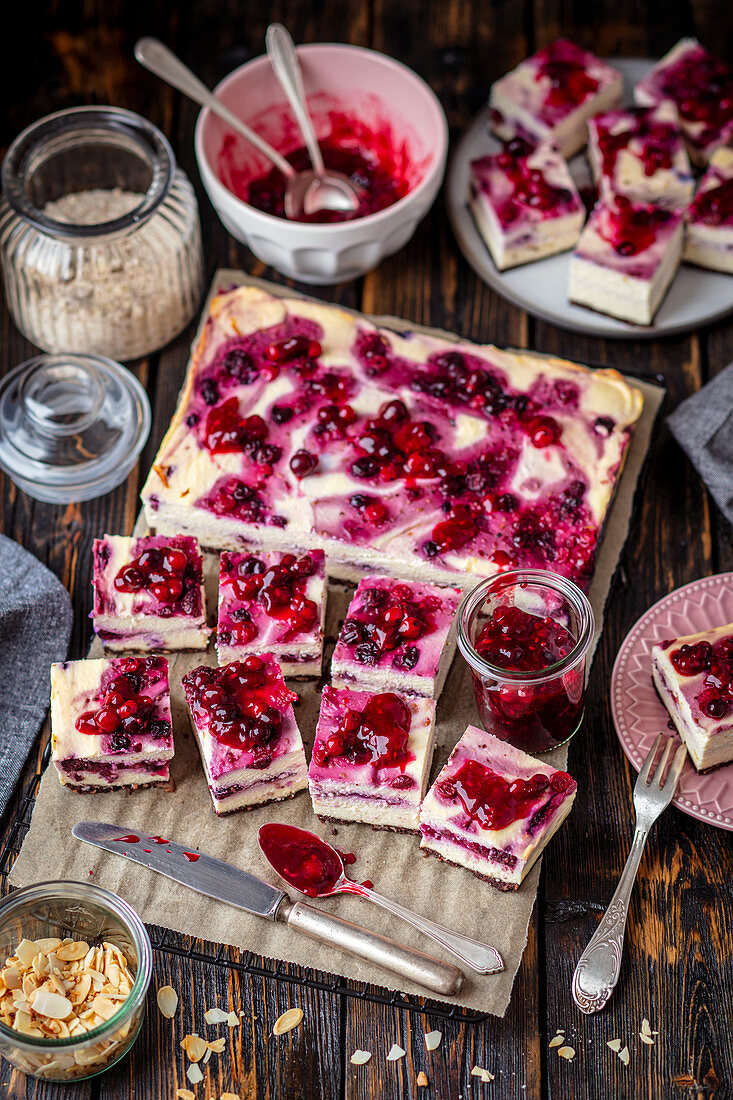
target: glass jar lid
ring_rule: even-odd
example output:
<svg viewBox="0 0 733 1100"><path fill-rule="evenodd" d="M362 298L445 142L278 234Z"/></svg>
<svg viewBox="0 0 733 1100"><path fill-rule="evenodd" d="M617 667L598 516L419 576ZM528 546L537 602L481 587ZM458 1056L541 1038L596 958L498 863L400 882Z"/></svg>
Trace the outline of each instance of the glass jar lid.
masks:
<svg viewBox="0 0 733 1100"><path fill-rule="evenodd" d="M54 503L77 502L97 498L123 482L135 464L150 432L151 416L148 398L137 378L113 360L91 355L58 354L40 355L15 367L0 383L0 465L20 488L36 499Z"/></svg>

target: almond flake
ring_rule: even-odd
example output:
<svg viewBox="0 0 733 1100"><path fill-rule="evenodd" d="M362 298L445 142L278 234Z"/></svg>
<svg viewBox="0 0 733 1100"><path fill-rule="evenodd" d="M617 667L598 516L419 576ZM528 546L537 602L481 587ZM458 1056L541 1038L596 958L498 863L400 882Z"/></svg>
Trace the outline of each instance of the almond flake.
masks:
<svg viewBox="0 0 733 1100"><path fill-rule="evenodd" d="M428 1079L426 1075L423 1071L420 1071L417 1077L417 1087L424 1087L428 1086Z"/></svg>
<svg viewBox="0 0 733 1100"><path fill-rule="evenodd" d="M84 958L89 950L89 945L84 941L77 941L67 940L58 947L56 951L56 957L64 961L69 961L78 960Z"/></svg>
<svg viewBox="0 0 733 1100"><path fill-rule="evenodd" d="M577 1052L570 1046L562 1046L558 1051L558 1055L562 1058L566 1060L573 1060Z"/></svg>
<svg viewBox="0 0 733 1100"><path fill-rule="evenodd" d="M273 1035L279 1035L284 1034L296 1028L301 1022L303 1018L303 1009L296 1007L288 1010L277 1018L273 1027Z"/></svg>
<svg viewBox="0 0 733 1100"><path fill-rule="evenodd" d="M215 1024L228 1022L230 1014L217 1007L212 1007L206 1011L204 1018L208 1024Z"/></svg>
<svg viewBox="0 0 733 1100"><path fill-rule="evenodd" d="M202 1064L207 1064L210 1059L212 1054L211 1048L207 1049L202 1061Z"/></svg>
<svg viewBox="0 0 733 1100"><path fill-rule="evenodd" d="M216 1053L221 1053L224 1051L226 1044L226 1040L223 1036L213 1041L208 1044L210 1050Z"/></svg>
<svg viewBox="0 0 733 1100"><path fill-rule="evenodd" d="M442 1032L438 1030L425 1033L425 1046L428 1051L432 1051L438 1048L442 1039Z"/></svg>
<svg viewBox="0 0 733 1100"><path fill-rule="evenodd" d="M189 1066L186 1072L186 1075L190 1083L195 1084L199 1083L205 1078L199 1066L194 1063Z"/></svg>
<svg viewBox="0 0 733 1100"><path fill-rule="evenodd" d="M368 1063L373 1054L369 1051L356 1049L350 1057L350 1062L355 1065L362 1065Z"/></svg>
<svg viewBox="0 0 733 1100"><path fill-rule="evenodd" d="M484 1068L477 1065L474 1065L471 1070L471 1075L473 1076L480 1077L483 1083L489 1083L494 1080L494 1075L489 1071Z"/></svg>
<svg viewBox="0 0 733 1100"><path fill-rule="evenodd" d="M655 1042L652 1036L641 1032L640 1037L641 1041L648 1045L655 1045Z"/></svg>
<svg viewBox="0 0 733 1100"><path fill-rule="evenodd" d="M228 1013L227 1020L228 1026L231 1028L239 1026L241 1022L240 1018L235 1011L231 1011Z"/></svg>
<svg viewBox="0 0 733 1100"><path fill-rule="evenodd" d="M191 1062L198 1062L204 1055L209 1046L206 1041L194 1033L186 1035L180 1044Z"/></svg>
<svg viewBox="0 0 733 1100"><path fill-rule="evenodd" d="M164 985L157 990L157 1004L162 1015L166 1018L173 1018L177 1010L178 1002L178 993L169 985Z"/></svg>
<svg viewBox="0 0 733 1100"><path fill-rule="evenodd" d="M64 996L40 988L35 994L32 1004L33 1010L38 1014L56 1020L63 1020L72 1013L73 1007L70 1001Z"/></svg>
<svg viewBox="0 0 733 1100"><path fill-rule="evenodd" d="M34 958L38 950L35 943L26 939L22 939L15 951L16 955L25 968L30 967Z"/></svg>
<svg viewBox="0 0 733 1100"><path fill-rule="evenodd" d="M387 1061L395 1061L400 1059L406 1055L406 1051L396 1044L393 1044L387 1056Z"/></svg>
<svg viewBox="0 0 733 1100"><path fill-rule="evenodd" d="M552 1048L560 1046L565 1042L564 1036L560 1034L556 1034L549 1042L549 1047Z"/></svg>
<svg viewBox="0 0 733 1100"><path fill-rule="evenodd" d="M605 1044L613 1051L617 1053L621 1050L621 1041L619 1038L615 1038L609 1041Z"/></svg>
<svg viewBox="0 0 733 1100"><path fill-rule="evenodd" d="M176 1096L177 1100L195 1100L195 1094L191 1090L183 1088L179 1088L176 1092Z"/></svg>
<svg viewBox="0 0 733 1100"><path fill-rule="evenodd" d="M624 1065L628 1065L630 1058L628 1047L626 1046L620 1052L618 1056Z"/></svg>
<svg viewBox="0 0 733 1100"><path fill-rule="evenodd" d="M234 1094L230 1092L223 1092L218 1100L241 1100L238 1094Z"/></svg>

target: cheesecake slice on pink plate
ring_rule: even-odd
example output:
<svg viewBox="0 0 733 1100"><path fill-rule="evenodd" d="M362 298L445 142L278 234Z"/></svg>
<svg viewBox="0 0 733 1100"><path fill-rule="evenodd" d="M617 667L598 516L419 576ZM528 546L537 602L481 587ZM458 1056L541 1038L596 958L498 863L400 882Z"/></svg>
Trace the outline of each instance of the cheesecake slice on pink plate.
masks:
<svg viewBox="0 0 733 1100"><path fill-rule="evenodd" d="M478 228L499 271L567 250L575 245L585 220L585 210L566 163L556 149L547 143L534 146L519 138L508 143L503 152L487 155L471 162L469 205Z"/></svg>
<svg viewBox="0 0 733 1100"><path fill-rule="evenodd" d="M498 137L508 141L516 136L553 143L564 157L569 158L586 144L587 134L586 123L591 116L614 106L620 102L623 81L620 73L598 57L569 40L560 38L551 43L524 61L492 85L489 104L490 125Z"/></svg>
<svg viewBox="0 0 733 1100"><path fill-rule="evenodd" d="M461 590L417 583L400 583L385 577L373 577L360 581L349 607L332 657L331 678L334 686L358 688L375 692L394 692L439 698L455 650L455 616L461 597Z"/></svg>
<svg viewBox="0 0 733 1100"><path fill-rule="evenodd" d="M733 140L733 72L727 65L712 54L696 39L688 37L680 40L634 88L635 102L642 106L655 106L663 101L673 102L679 114L680 123L692 161L698 165L706 165L715 149Z"/></svg>
<svg viewBox="0 0 733 1100"><path fill-rule="evenodd" d="M136 790L144 787L165 785L169 779L169 765L174 753L167 660L159 656L68 661L51 665L51 702L52 758L62 785L85 792L119 789Z"/></svg>
<svg viewBox="0 0 733 1100"><path fill-rule="evenodd" d="M423 801L420 812L421 847L425 853L464 867L502 891L515 891L569 813L578 787L568 773L556 769L474 726L469 726L457 744Z"/></svg>
<svg viewBox="0 0 733 1100"><path fill-rule="evenodd" d="M219 663L223 665L252 653L268 651L278 660L283 675L287 677L319 677L321 672L325 614L325 571L323 550L313 550L298 556L277 551L256 553L223 553L220 557L217 645Z"/></svg>
<svg viewBox="0 0 733 1100"><path fill-rule="evenodd" d="M733 148L723 147L713 153L694 199L687 210L683 261L702 267L726 273L733 273Z"/></svg>
<svg viewBox="0 0 733 1100"><path fill-rule="evenodd" d="M733 761L733 623L695 634L664 640L652 648L651 655L653 680L659 694L687 748L691 760L698 771L707 771Z"/></svg>
<svg viewBox="0 0 733 1100"><path fill-rule="evenodd" d="M307 786L307 768L302 741L293 710L297 695L286 687L279 665L270 653L249 656L221 667L202 666L187 672L182 681L192 727L199 749L215 811L220 815L288 798Z"/></svg>
<svg viewBox="0 0 733 1100"><path fill-rule="evenodd" d="M348 822L361 822L375 827L417 833L419 805L427 787L434 744L435 703L432 699L404 696L391 692L374 693L327 687L323 691L314 747L309 770L309 785L314 811L319 818Z"/></svg>
<svg viewBox="0 0 733 1100"><path fill-rule="evenodd" d="M694 179L678 119L677 110L672 103L665 101L651 108L633 107L613 110L593 117L588 124L589 136L588 155L594 180L601 196L623 195L636 202L657 204L677 208L686 206L691 200L694 189Z"/></svg>
<svg viewBox="0 0 733 1100"><path fill-rule="evenodd" d="M94 599L92 616L95 632L109 653L157 651L199 650L206 648L210 632L206 620L202 559L196 539L189 536L157 536L129 537L105 535L102 539L95 539L93 550L93 577Z"/></svg>
<svg viewBox="0 0 733 1100"><path fill-rule="evenodd" d="M681 211L648 204L635 203L622 195L600 200L593 210L571 258L568 291L570 301L636 324L650 325L679 266L683 239L683 215Z"/></svg>

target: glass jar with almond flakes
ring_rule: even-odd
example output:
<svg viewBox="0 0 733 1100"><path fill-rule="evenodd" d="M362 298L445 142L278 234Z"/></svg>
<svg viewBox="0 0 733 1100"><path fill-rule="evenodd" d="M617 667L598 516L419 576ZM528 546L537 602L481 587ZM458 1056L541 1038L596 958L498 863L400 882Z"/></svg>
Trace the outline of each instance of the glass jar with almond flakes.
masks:
<svg viewBox="0 0 733 1100"><path fill-rule="evenodd" d="M15 891L0 902L0 1052L13 1066L33 1076L57 1082L89 1078L108 1069L126 1054L139 1034L152 970L152 949L145 927L135 911L115 894L91 884L59 881L42 883Z"/></svg>

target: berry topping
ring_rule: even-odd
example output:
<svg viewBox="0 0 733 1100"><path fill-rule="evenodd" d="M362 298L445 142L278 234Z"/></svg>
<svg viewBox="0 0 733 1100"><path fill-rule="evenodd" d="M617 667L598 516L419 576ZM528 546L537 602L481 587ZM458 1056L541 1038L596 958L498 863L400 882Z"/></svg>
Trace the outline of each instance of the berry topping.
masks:
<svg viewBox="0 0 733 1100"><path fill-rule="evenodd" d="M333 759L344 758L354 763L371 765L375 768L402 767L414 757L408 748L411 717L409 708L403 699L392 693L382 693L370 698L362 711L347 709L335 730L326 738L316 744L313 756L318 767L326 767Z"/></svg>
<svg viewBox="0 0 733 1100"><path fill-rule="evenodd" d="M192 611L195 595L202 579L200 565L189 558L185 551L179 547L173 545L160 548L147 548L120 569L114 579L114 586L117 591L127 593L146 591L161 603L172 604L181 601L185 593L187 599L183 611Z"/></svg>
<svg viewBox="0 0 733 1100"><path fill-rule="evenodd" d="M239 556L222 554L220 580L222 594L226 596L231 592L234 599L250 602L255 601L268 616L284 623L287 628L286 638L312 630L318 618L318 607L314 601L305 596L308 578L319 570L316 561L308 554L298 558L292 554L283 554L278 563L268 566L260 559L252 555ZM219 639L222 644L248 644L259 633L250 613L244 608L235 608L227 613L223 605L220 623L227 618L226 629L230 636L228 640Z"/></svg>
<svg viewBox="0 0 733 1100"><path fill-rule="evenodd" d="M684 644L670 655L671 662L676 671L683 676L693 676L709 669L713 654L712 645L707 641L702 641L694 645Z"/></svg>
<svg viewBox="0 0 733 1100"><path fill-rule="evenodd" d="M519 778L509 782L502 776L475 760L469 759L464 761L455 773L436 784L436 793L447 801L459 801L467 817L467 824L475 821L480 828L495 830L504 829L515 821L532 818L537 808L536 803L540 798L553 797L566 791L572 786L573 780L567 773L559 772L551 777L539 772L526 779Z"/></svg>
<svg viewBox="0 0 733 1100"><path fill-rule="evenodd" d="M222 361L223 372L231 379L242 384L250 384L259 376L260 370L248 352L241 347L236 346L230 348L224 355Z"/></svg>
<svg viewBox="0 0 733 1100"><path fill-rule="evenodd" d="M257 522L262 520L264 513L264 504L257 491L243 481L235 477L223 477L216 482L210 494L196 501L197 505L208 509L219 515L232 515L246 522Z"/></svg>
<svg viewBox="0 0 733 1100"><path fill-rule="evenodd" d="M339 637L339 644L355 647L353 657L357 662L370 665L378 663L387 653L395 653L391 663L396 667L408 670L415 667L419 658L419 648L413 643L436 630L434 614L442 604L433 597L416 598L408 585L403 584L387 589L378 587L362 589L360 602L352 602L349 618L344 621Z"/></svg>
<svg viewBox="0 0 733 1100"><path fill-rule="evenodd" d="M240 415L238 398L232 397L210 411L206 419L205 436L205 445L212 454L221 453L229 453L252 450L254 445L266 438L268 431L265 421L259 415L252 415L244 418Z"/></svg>
<svg viewBox="0 0 733 1100"><path fill-rule="evenodd" d="M170 723L154 717L155 701L147 692L165 675L165 664L162 658L153 657L142 660L126 659L115 662L103 675L100 691L96 700L99 704L98 709L85 711L75 720L75 729L86 735L107 735L110 739L107 751L114 752L128 751L131 746L130 735L148 734L158 740L170 737L171 733Z"/></svg>
<svg viewBox="0 0 733 1100"><path fill-rule="evenodd" d="M534 416L527 421L525 429L534 447L541 448L548 447L558 442L561 435L561 428L556 420L548 416Z"/></svg>
<svg viewBox="0 0 733 1100"><path fill-rule="evenodd" d="M318 466L318 457L306 450L302 449L295 452L290 461L290 468L295 476L299 479L303 478L314 471Z"/></svg>
<svg viewBox="0 0 733 1100"><path fill-rule="evenodd" d="M679 218L677 214L656 206L644 204L633 204L623 196L616 196L614 202L602 205L593 223L599 235L612 246L620 256L635 256L649 249L654 243L660 230L673 220Z"/></svg>
<svg viewBox="0 0 733 1100"><path fill-rule="evenodd" d="M712 226L717 226L728 223L733 219L733 177L713 187L699 191L690 207L690 217Z"/></svg>
<svg viewBox="0 0 733 1100"><path fill-rule="evenodd" d="M283 340L269 344L265 350L266 357L271 361L279 364L300 358L314 359L320 356L322 352L322 348L319 342L302 336L293 336Z"/></svg>
<svg viewBox="0 0 733 1100"><path fill-rule="evenodd" d="M544 80L550 82L545 97L546 106L564 113L573 109L598 90L599 82L586 70L587 54L579 47L566 39L558 39L535 55L535 81Z"/></svg>
<svg viewBox="0 0 733 1100"><path fill-rule="evenodd" d="M296 694L287 689L276 665L256 655L249 655L241 661L232 662L221 668L202 666L186 674L182 681L193 715L199 725L207 726L210 733L216 740L232 748L252 752L255 756L254 766L266 767L271 762L272 752L281 732L285 708L298 698Z"/></svg>

